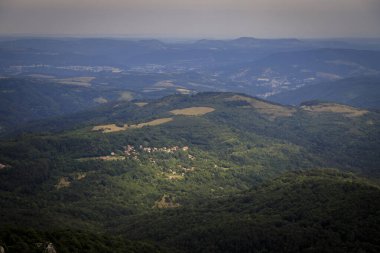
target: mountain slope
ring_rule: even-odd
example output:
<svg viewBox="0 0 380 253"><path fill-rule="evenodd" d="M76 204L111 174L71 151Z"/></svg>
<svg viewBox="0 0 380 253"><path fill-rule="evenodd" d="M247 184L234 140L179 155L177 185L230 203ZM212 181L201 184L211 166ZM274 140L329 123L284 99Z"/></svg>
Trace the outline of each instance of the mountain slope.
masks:
<svg viewBox="0 0 380 253"><path fill-rule="evenodd" d="M380 249L377 238L380 234L380 230L376 225L380 220L380 214L378 208L380 201L380 191L379 187L350 174L346 174L333 170L314 170L310 171L288 173L274 180L266 182L242 194L213 201L205 201L196 209L181 210L175 211L170 210L152 215L134 216L132 220L124 221L125 227L123 232L135 235L135 238L151 238L166 244L186 249L191 245L191 252L336 252L355 252L359 251L374 252Z"/></svg>
<svg viewBox="0 0 380 253"><path fill-rule="evenodd" d="M0 143L0 220L5 227L32 227L38 231L60 231L66 229L78 229L94 233L121 234L129 239L158 242L162 246L187 251L207 252L278 251L280 245L287 245L289 251L320 249L324 244L334 249L351 247L350 237L358 249L375 251L378 246L374 238L378 233L377 228L360 229L360 224L370 224L379 218L373 206L379 206L378 197L380 134L380 116L377 112L331 103L310 104L299 107L284 106L241 94L231 93L201 93L193 95L175 95L152 101L117 102L83 113L37 124L34 131L3 139ZM340 172L307 172L317 168L331 168L360 175L360 177ZM329 223L320 226L329 216L346 210L345 216L337 217L337 222L331 221L331 233ZM356 235L362 232L374 234L367 239ZM347 223L346 217L353 217L356 213L359 220ZM63 121L65 126L57 130L54 125ZM346 197L343 192L352 186L352 191ZM320 239L312 241L316 234L322 234ZM347 230L356 230L354 235L348 234ZM270 238L276 238L278 245Z"/></svg>
<svg viewBox="0 0 380 253"><path fill-rule="evenodd" d="M225 196L218 199L198 199L198 204L193 207L182 207L171 209L152 210L144 213L113 215L107 222L108 234L127 235L126 237L103 236L77 231L58 231L41 233L33 230L26 231L10 229L0 233L0 241L11 252L20 252L16 249L25 249L29 242L31 248L33 242L53 242L57 250L80 250L84 252L123 252L126 248L140 252L165 252L165 248L172 253L174 248L179 252L253 252L257 251L274 252L377 252L380 248L378 240L380 231L377 225L380 221L379 205L380 201L380 190L378 185L366 179L329 169L292 172L264 182L248 190L232 196ZM155 247L141 240L156 242L161 248Z"/></svg>

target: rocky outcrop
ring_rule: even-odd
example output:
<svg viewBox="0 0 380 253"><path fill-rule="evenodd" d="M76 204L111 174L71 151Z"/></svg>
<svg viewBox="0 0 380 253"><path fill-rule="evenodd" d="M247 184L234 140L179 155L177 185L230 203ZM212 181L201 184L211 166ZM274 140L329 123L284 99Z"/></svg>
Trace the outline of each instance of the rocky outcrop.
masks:
<svg viewBox="0 0 380 253"><path fill-rule="evenodd" d="M47 244L45 251L44 249L44 253L57 253L55 249L53 244L52 243L48 243L48 246Z"/></svg>
<svg viewBox="0 0 380 253"><path fill-rule="evenodd" d="M180 204L176 203L175 204L175 199L174 197L170 195L164 194L161 199L156 201L154 206L152 207L155 208L161 209L172 208L176 208L180 206Z"/></svg>

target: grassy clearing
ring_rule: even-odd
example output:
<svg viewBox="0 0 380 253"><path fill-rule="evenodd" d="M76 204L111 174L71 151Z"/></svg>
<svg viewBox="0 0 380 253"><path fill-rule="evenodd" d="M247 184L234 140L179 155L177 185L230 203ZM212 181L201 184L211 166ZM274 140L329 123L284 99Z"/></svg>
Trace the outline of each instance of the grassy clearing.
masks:
<svg viewBox="0 0 380 253"><path fill-rule="evenodd" d="M103 133L107 133L121 131L127 130L128 126L125 125L121 127L114 124L108 124L104 125L95 126L91 129L94 131L102 131Z"/></svg>
<svg viewBox="0 0 380 253"><path fill-rule="evenodd" d="M94 160L111 161L116 161L125 160L125 156L113 155L114 156L109 155L111 156L106 156L92 157L80 158L76 160L81 161L85 161Z"/></svg>
<svg viewBox="0 0 380 253"><path fill-rule="evenodd" d="M113 132L124 131L129 129L140 128L147 126L153 126L160 125L166 123L167 123L173 120L172 118L162 118L158 119L147 122L131 125L125 124L122 126L118 126L114 124L101 125L93 127L92 130L95 131L101 131L104 133L109 133Z"/></svg>
<svg viewBox="0 0 380 253"><path fill-rule="evenodd" d="M184 179L184 176L179 174L166 173L165 176L166 179L173 180L180 180Z"/></svg>
<svg viewBox="0 0 380 253"><path fill-rule="evenodd" d="M190 108L178 109L170 111L172 114L177 115L194 116L200 116L214 111L215 109L211 107L188 107Z"/></svg>
<svg viewBox="0 0 380 253"><path fill-rule="evenodd" d="M266 115L273 119L279 117L288 117L294 115L292 114L296 111L295 109L266 102L253 98L239 95L235 95L231 97L226 99L228 101L246 101L252 107L261 113Z"/></svg>
<svg viewBox="0 0 380 253"><path fill-rule="evenodd" d="M135 124L137 125L132 125L129 127L134 128L141 128L147 126L154 126L163 124L169 122L173 120L173 118L161 118L159 119L153 120L145 123Z"/></svg>
<svg viewBox="0 0 380 253"><path fill-rule="evenodd" d="M369 112L366 110L359 109L344 105L331 103L322 103L324 104L320 104L311 106L301 106L302 109L308 111L312 112L327 113L339 113L345 115L343 116L352 117L359 117L364 115L365 114Z"/></svg>
<svg viewBox="0 0 380 253"><path fill-rule="evenodd" d="M279 117L287 117L292 116L296 109L274 104L262 101L257 99L239 95L235 95L225 100L230 101L244 101L248 102L250 106L254 108L261 113L268 115L272 119ZM301 106L302 109L306 111L322 113L339 113L343 114L348 117L358 117L368 113L368 111L354 108L349 106L339 104L327 103L315 105L309 106Z"/></svg>

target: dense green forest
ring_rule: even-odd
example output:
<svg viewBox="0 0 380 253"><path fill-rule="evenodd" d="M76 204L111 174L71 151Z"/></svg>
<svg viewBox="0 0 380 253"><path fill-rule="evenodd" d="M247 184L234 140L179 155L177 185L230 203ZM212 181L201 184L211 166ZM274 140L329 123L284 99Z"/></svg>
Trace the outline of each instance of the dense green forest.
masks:
<svg viewBox="0 0 380 253"><path fill-rule="evenodd" d="M380 156L380 113L332 103L310 102L298 107L283 106L236 93L200 93L195 95L175 95L150 101L114 102L86 112L33 123L3 138L0 143L0 243L7 252L42 252L36 245L53 243L57 252L314 252L378 252L380 248L379 210L380 204L379 172Z"/></svg>

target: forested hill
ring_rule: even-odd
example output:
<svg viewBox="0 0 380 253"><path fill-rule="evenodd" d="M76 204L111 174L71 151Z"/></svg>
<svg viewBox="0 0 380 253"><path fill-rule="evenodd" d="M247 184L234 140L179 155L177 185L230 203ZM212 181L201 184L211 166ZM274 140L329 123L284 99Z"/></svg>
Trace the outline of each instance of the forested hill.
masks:
<svg viewBox="0 0 380 253"><path fill-rule="evenodd" d="M0 219L1 223L0 244L9 252L19 252L21 247L26 252L40 252L33 245L52 241L58 252L109 252L135 248L135 253L144 250L191 252L334 252L378 252L380 245L377 239L380 234L378 226L379 216L380 113L374 111L333 103L310 102L298 107L284 106L237 93L200 93L193 95L175 95L148 101L114 102L86 112L40 122L30 125L31 131L1 140L0 146ZM98 249L90 243L100 237ZM75 242L76 238L84 238L82 242Z"/></svg>
<svg viewBox="0 0 380 253"><path fill-rule="evenodd" d="M310 85L294 90L274 95L269 98L270 100L285 104L297 105L303 102L311 100L315 100L332 101L358 107L365 108L380 109L380 76L363 76L350 78Z"/></svg>

